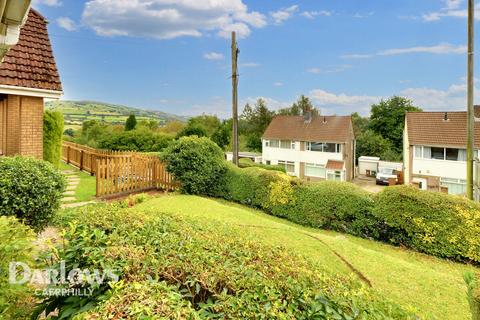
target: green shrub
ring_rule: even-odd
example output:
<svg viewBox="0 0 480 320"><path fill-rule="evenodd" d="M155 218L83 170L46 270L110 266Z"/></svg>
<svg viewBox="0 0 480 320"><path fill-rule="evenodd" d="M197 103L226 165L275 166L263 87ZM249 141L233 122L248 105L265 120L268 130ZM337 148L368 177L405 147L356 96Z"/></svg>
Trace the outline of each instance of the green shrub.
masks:
<svg viewBox="0 0 480 320"><path fill-rule="evenodd" d="M181 183L181 191L188 194L194 194L215 195L219 193L219 188L223 187L222 179L226 170L226 164L222 150L214 142L209 139L204 137L200 138L193 136L189 137L183 137L171 144L162 154L162 160L166 162L168 171Z"/></svg>
<svg viewBox="0 0 480 320"><path fill-rule="evenodd" d="M55 212L59 207L62 194L65 188L66 183L64 177L52 164L42 161L29 158L16 157L12 158L6 157L0 157L0 216L15 216L21 221L30 226L37 231L42 230L52 218Z"/></svg>
<svg viewBox="0 0 480 320"><path fill-rule="evenodd" d="M400 244L428 254L454 259L480 262L480 204L460 197L439 193L422 191L408 186L387 187L377 196L373 214L395 230L390 236L390 241L396 244Z"/></svg>
<svg viewBox="0 0 480 320"><path fill-rule="evenodd" d="M45 111L44 115L43 132L43 159L53 164L57 167L60 165L62 143L62 139L64 128L64 120L63 116L61 112L53 111Z"/></svg>
<svg viewBox="0 0 480 320"><path fill-rule="evenodd" d="M312 227L334 230L348 233L360 236L378 238L378 233L379 223L370 213L373 207L373 199L369 193L350 183L330 181L325 181L317 183L299 186L295 188L294 195L295 200L283 205L275 206L272 211L274 215L286 218L293 222Z"/></svg>
<svg viewBox="0 0 480 320"><path fill-rule="evenodd" d="M98 146L101 149L128 151L153 152L158 152L164 149L173 141L173 137L169 135L161 133L156 133L150 130L144 128L135 130L116 132L114 131L104 135L99 139Z"/></svg>
<svg viewBox="0 0 480 320"><path fill-rule="evenodd" d="M472 320L480 320L480 285L477 280L480 279L480 274L476 275L471 272L469 272L464 275L464 279L467 285L467 296L471 311L472 315Z"/></svg>
<svg viewBox="0 0 480 320"><path fill-rule="evenodd" d="M260 163L256 163L250 160L246 161L247 159L240 159L239 166L241 168L255 167L264 169L268 170L277 171L281 172L286 173L286 171L285 166L279 165L265 165Z"/></svg>
<svg viewBox="0 0 480 320"><path fill-rule="evenodd" d="M306 258L293 254L282 247L265 245L244 232L244 228L227 226L219 222L204 222L200 219L186 219L160 212L142 213L138 208L121 210L113 205L100 205L76 210L70 217L70 224L65 234L67 247L58 251L58 260L67 260L67 269L73 264L83 269L94 269L99 267L118 268L120 282L90 288L95 291L90 297L46 298L38 312L53 304L58 308L59 316L73 316L77 319L107 319L115 317L145 319L203 319L207 318L236 319L414 319L413 315L403 310L396 304L383 298L379 294L363 285L353 276L341 276L328 273Z"/></svg>
<svg viewBox="0 0 480 320"><path fill-rule="evenodd" d="M34 244L35 236L32 230L28 227L21 224L13 217L0 216L0 319L25 319L29 313L32 306L28 304L29 300L32 305L34 300L31 298L33 291L28 284L15 284L9 283L9 266L11 262L17 262L24 263L32 267L34 260Z"/></svg>

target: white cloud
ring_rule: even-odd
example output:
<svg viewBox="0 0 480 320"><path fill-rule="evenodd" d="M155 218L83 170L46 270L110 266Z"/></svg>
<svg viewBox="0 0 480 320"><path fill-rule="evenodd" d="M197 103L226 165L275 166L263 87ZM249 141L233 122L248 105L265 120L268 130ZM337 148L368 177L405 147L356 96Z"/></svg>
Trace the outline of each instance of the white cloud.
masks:
<svg viewBox="0 0 480 320"><path fill-rule="evenodd" d="M236 31L239 38L247 37L251 32L251 28L260 28L266 26L266 17L258 12L249 11L243 0L128 0L89 0L85 6L82 19L84 24L92 28L100 36L129 36L148 37L160 39L171 39L184 36L200 37L205 34L215 33L222 37L229 38L232 31Z"/></svg>
<svg viewBox="0 0 480 320"><path fill-rule="evenodd" d="M283 85L283 83L281 82L277 82L273 83L273 86L278 87L284 86Z"/></svg>
<svg viewBox="0 0 480 320"><path fill-rule="evenodd" d="M339 73L347 70L351 68L353 66L349 65L341 65L339 66L331 67L323 69L321 68L316 67L310 68L307 69L306 72L314 74L324 74Z"/></svg>
<svg viewBox="0 0 480 320"><path fill-rule="evenodd" d="M467 49L466 46L456 46L446 43L433 46L422 46L405 48L401 48L389 49L381 51L371 54L350 54L342 56L343 58L350 59L360 59L371 58L377 56L389 56L407 54L421 53L442 54L465 54Z"/></svg>
<svg viewBox="0 0 480 320"><path fill-rule="evenodd" d="M319 11L305 11L301 13L302 16L309 19L314 19L318 16L325 16L327 17L332 16L332 12L330 11L323 10Z"/></svg>
<svg viewBox="0 0 480 320"><path fill-rule="evenodd" d="M223 60L225 58L223 54L215 52L204 53L203 57L208 60Z"/></svg>
<svg viewBox="0 0 480 320"><path fill-rule="evenodd" d="M443 0L444 5L440 10L423 14L421 17L424 21L429 22L438 21L445 17L460 18L467 18L468 14L467 13L467 9L463 6L464 0ZM475 16L476 20L480 20L480 3L475 6Z"/></svg>
<svg viewBox="0 0 480 320"><path fill-rule="evenodd" d="M60 0L33 0L32 2L32 6L37 7L41 5L50 6L61 6L62 4Z"/></svg>
<svg viewBox="0 0 480 320"><path fill-rule="evenodd" d="M76 23L71 19L67 17L60 17L56 19L57 24L62 28L68 31L75 31L77 28Z"/></svg>
<svg viewBox="0 0 480 320"><path fill-rule="evenodd" d="M349 114L353 112L358 112L364 114L368 113L372 104L377 103L383 98L379 96L359 95L348 95L343 93L339 94L332 93L321 89L315 89L310 91L309 95L316 104L321 107L325 107L329 110L334 110L340 114Z"/></svg>
<svg viewBox="0 0 480 320"><path fill-rule="evenodd" d="M374 15L376 13L372 11L373 12L362 13L358 12L353 15L354 18L361 19L370 17Z"/></svg>
<svg viewBox="0 0 480 320"><path fill-rule="evenodd" d="M258 67L261 65L258 63L252 62L248 62L246 63L242 63L238 66L242 67L247 68L253 68Z"/></svg>
<svg viewBox="0 0 480 320"><path fill-rule="evenodd" d="M413 100L415 104L421 107L425 110L438 111L451 111L466 110L467 100L467 87L465 83L461 84L453 84L444 90L429 88L409 88L401 91L401 95ZM475 87L475 101L479 101L480 97L480 87Z"/></svg>
<svg viewBox="0 0 480 320"><path fill-rule="evenodd" d="M274 20L275 24L280 24L289 19L298 11L299 7L298 5L293 5L289 7L281 9L277 11L271 13L271 16Z"/></svg>

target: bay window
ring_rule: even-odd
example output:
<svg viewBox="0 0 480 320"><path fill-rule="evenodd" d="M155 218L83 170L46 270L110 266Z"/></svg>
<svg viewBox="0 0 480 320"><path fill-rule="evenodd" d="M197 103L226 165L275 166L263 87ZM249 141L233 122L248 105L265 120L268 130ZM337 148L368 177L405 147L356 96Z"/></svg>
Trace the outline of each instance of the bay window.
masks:
<svg viewBox="0 0 480 320"><path fill-rule="evenodd" d="M313 177L324 178L326 177L326 170L324 166L322 165L314 164L310 163L306 163L305 166L305 176Z"/></svg>

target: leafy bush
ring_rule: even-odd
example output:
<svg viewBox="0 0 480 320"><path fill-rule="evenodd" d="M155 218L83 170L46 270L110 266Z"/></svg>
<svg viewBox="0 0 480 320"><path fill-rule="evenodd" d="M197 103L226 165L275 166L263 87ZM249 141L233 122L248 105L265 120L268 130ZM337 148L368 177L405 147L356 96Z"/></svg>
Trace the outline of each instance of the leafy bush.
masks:
<svg viewBox="0 0 480 320"><path fill-rule="evenodd" d="M373 199L369 193L350 183L331 181L324 181L318 183L299 186L295 188L294 196L294 200L282 205L275 206L272 211L274 215L286 218L293 222L312 227L334 230L348 233L360 236L378 238L379 223L370 213L373 207Z"/></svg>
<svg viewBox="0 0 480 320"><path fill-rule="evenodd" d="M480 274L476 276L473 272L469 272L464 275L464 279L467 285L467 295L472 315L472 320L480 320L480 285L478 281Z"/></svg>
<svg viewBox="0 0 480 320"><path fill-rule="evenodd" d="M59 207L62 194L65 188L66 183L63 176L52 164L42 161L29 158L16 157L12 158L6 157L0 157L0 216L15 216L21 221L30 226L37 231L42 230L52 218L55 212Z"/></svg>
<svg viewBox="0 0 480 320"><path fill-rule="evenodd" d="M114 205L100 205L93 207L83 208L70 213L70 224L66 233L67 247L59 252L58 259L67 260L67 271L74 260L81 269L94 269L100 266L119 269L120 281L109 285L92 287L94 294L88 297L52 298L44 300L40 311L53 304L59 309L59 316L73 316L77 319L107 319L116 317L146 319L198 319L211 318L234 319L401 319L414 318L410 314L365 286L352 276L346 277L330 274L305 258L287 251L282 247L265 245L245 233L243 228L227 226L219 222L204 222L198 219L187 219L159 212L144 213L137 208L120 210Z"/></svg>
<svg viewBox="0 0 480 320"><path fill-rule="evenodd" d="M57 167L60 165L62 143L62 139L64 127L64 119L62 113L53 111L45 111L44 115L43 132L43 159L53 164Z"/></svg>
<svg viewBox="0 0 480 320"><path fill-rule="evenodd" d="M33 291L27 284L13 284L9 283L9 266L10 262L20 262L32 266L34 259L34 242L35 236L30 228L19 223L16 218L10 217L0 216L0 319L26 319L31 307L27 305L28 301L33 302L31 298Z"/></svg>
<svg viewBox="0 0 480 320"><path fill-rule="evenodd" d="M194 136L190 137L183 137L173 143L166 149L162 155L162 159L166 162L168 171L181 183L181 189L183 193L193 194L216 195L222 187L222 179L226 170L226 164L222 150L214 142L209 139L204 137L200 138Z"/></svg>
<svg viewBox="0 0 480 320"><path fill-rule="evenodd" d="M112 132L103 136L100 138L98 147L101 149L117 150L124 151L157 152L161 151L168 146L173 139L173 137L169 135L160 133L156 133L146 129L139 129L135 130L118 132Z"/></svg>
<svg viewBox="0 0 480 320"><path fill-rule="evenodd" d="M427 192L406 186L387 187L377 196L373 214L395 230L390 236L390 241L396 244L400 244L422 252L442 257L460 260L468 260L480 262L480 204L460 197L448 195L441 193Z"/></svg>
<svg viewBox="0 0 480 320"><path fill-rule="evenodd" d="M255 167L264 169L269 170L277 171L281 172L286 173L286 171L285 166L279 165L265 165L260 163L256 163L252 161L249 159L240 159L239 163L239 167L242 168Z"/></svg>

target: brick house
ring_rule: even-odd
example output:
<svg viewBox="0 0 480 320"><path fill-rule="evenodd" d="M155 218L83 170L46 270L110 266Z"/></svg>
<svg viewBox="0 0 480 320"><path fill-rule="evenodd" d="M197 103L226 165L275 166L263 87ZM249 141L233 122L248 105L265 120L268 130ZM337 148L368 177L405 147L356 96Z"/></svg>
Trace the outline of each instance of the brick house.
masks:
<svg viewBox="0 0 480 320"><path fill-rule="evenodd" d="M59 99L62 93L62 88L47 30L47 20L34 9L30 9L26 20L21 28L18 42L10 48L0 63L0 155L11 156L15 155L32 156L38 158L43 158L43 121L44 99Z"/></svg>
<svg viewBox="0 0 480 320"><path fill-rule="evenodd" d="M312 116L310 112L303 116L276 116L272 121L262 137L262 163L269 165L284 165L288 174L310 181L332 180L343 181L351 181L355 176L355 139L352 121L350 116Z"/></svg>

